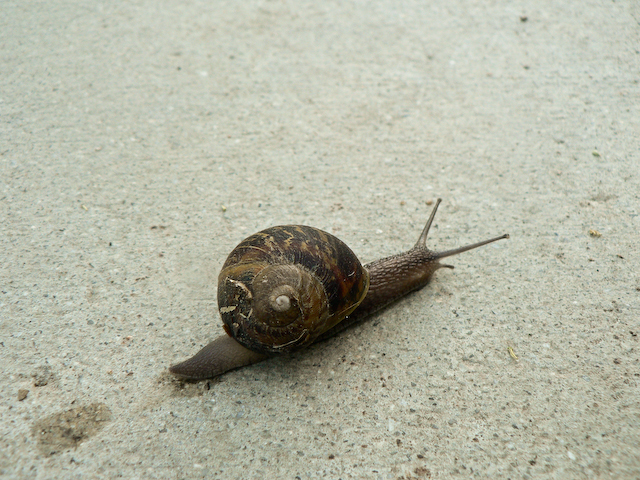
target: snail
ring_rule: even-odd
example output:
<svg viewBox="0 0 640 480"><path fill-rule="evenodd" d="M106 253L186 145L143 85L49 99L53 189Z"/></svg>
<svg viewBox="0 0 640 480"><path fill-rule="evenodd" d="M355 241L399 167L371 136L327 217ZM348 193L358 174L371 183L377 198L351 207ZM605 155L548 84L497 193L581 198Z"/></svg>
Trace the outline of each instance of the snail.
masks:
<svg viewBox="0 0 640 480"><path fill-rule="evenodd" d="M508 234L447 251L435 252L427 248L426 239L441 199L438 199L415 246L406 252L381 259L363 266L349 247L333 235L313 227L293 225L271 227L246 238L230 253L218 277L218 303L226 334L215 339L191 358L169 368L170 372L182 378L196 380L212 378L233 369L259 362L276 355L300 349L330 337L390 304L401 297L426 285L435 271L453 266L439 263L440 259L461 253L501 239L510 238Z"/></svg>

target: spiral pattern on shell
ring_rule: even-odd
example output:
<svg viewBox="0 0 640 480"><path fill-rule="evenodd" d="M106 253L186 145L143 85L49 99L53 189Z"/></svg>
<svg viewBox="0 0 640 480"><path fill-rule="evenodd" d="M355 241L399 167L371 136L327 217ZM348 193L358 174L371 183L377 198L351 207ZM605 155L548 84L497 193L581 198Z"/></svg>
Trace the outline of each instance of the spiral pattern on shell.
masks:
<svg viewBox="0 0 640 480"><path fill-rule="evenodd" d="M248 237L231 252L220 272L218 284L218 304L226 332L247 348L256 352L271 354L290 351L311 343L320 335L339 323L357 307L366 295L369 285L369 274L349 247L331 234L315 228L296 225L289 225L269 228Z"/></svg>

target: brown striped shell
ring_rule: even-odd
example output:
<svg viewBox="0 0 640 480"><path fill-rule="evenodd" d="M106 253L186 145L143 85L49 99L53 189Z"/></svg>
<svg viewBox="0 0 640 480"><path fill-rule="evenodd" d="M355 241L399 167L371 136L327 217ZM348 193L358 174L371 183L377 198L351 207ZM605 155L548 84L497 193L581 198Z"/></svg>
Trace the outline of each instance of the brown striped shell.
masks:
<svg viewBox="0 0 640 480"><path fill-rule="evenodd" d="M327 232L307 226L288 225L268 228L245 239L231 252L221 270L218 281L218 304L226 332L245 347L256 352L269 354L291 351L310 344L320 335L339 323L359 305L366 295L369 285L369 274L346 244Z"/></svg>

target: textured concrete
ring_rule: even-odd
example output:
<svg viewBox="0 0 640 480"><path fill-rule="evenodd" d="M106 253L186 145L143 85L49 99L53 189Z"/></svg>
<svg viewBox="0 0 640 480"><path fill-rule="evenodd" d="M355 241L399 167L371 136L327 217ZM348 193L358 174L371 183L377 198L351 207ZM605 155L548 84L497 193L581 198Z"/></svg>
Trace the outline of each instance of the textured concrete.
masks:
<svg viewBox="0 0 640 480"><path fill-rule="evenodd" d="M0 475L4 478L334 479L513 478L640 478L640 36L640 4L636 1L454 1L404 2L162 1L67 1L4 1L0 6L0 307ZM441 250L507 232L511 239L450 259L457 269L438 272L433 283L357 328L306 352L238 370L213 381L187 384L173 380L165 368L190 355L222 331L215 305L215 281L228 252L248 234L278 223L303 223L326 229L347 242L365 263L413 245L436 197L444 199L428 244Z"/></svg>

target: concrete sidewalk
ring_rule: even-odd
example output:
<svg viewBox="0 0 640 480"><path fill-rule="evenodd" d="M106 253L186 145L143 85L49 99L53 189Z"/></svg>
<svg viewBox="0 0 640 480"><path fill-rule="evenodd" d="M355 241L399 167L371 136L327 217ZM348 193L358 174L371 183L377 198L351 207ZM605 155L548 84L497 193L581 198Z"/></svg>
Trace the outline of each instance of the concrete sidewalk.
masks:
<svg viewBox="0 0 640 480"><path fill-rule="evenodd" d="M216 2L146 1L96 3L72 0L52 2L4 2L0 8L0 323L0 478L254 479L640 478L640 5L637 1L355 2ZM166 372L168 366L189 356L223 331L216 307L216 277L229 251L247 235L272 225L298 223L325 229L345 241L365 263L412 247L437 196L443 199L428 245L439 251L508 232L512 238L450 259L457 269L438 272L431 284L356 328L309 350L248 367L207 382L181 383Z"/></svg>

